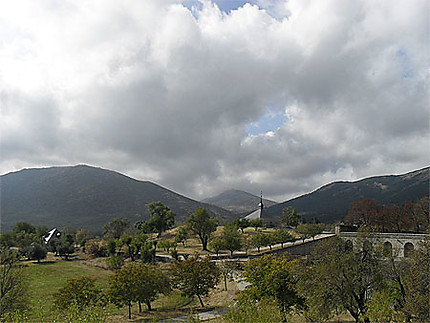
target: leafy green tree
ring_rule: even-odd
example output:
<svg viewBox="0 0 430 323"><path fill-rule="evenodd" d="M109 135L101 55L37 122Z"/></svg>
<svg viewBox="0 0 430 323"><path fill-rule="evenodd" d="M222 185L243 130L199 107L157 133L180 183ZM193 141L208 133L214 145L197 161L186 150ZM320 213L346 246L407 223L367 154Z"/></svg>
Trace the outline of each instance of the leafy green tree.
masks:
<svg viewBox="0 0 430 323"><path fill-rule="evenodd" d="M240 229L242 233L244 233L244 229L251 226L251 221L245 218L237 218L233 223Z"/></svg>
<svg viewBox="0 0 430 323"><path fill-rule="evenodd" d="M132 242L133 240L133 236L130 234L126 232L123 232L119 240L119 243L121 246L126 245L127 249L127 256L131 258L131 261L134 261L134 254Z"/></svg>
<svg viewBox="0 0 430 323"><path fill-rule="evenodd" d="M34 243L30 246L29 253L29 259L36 259L39 264L40 262L40 260L46 258L47 254L47 250L45 246L38 243Z"/></svg>
<svg viewBox="0 0 430 323"><path fill-rule="evenodd" d="M156 250L154 247L154 244L148 241L146 241L143 245L141 249L141 258L142 262L147 263L153 263L155 262Z"/></svg>
<svg viewBox="0 0 430 323"><path fill-rule="evenodd" d="M187 226L182 226L180 227L179 227L176 233L175 240L176 243L182 243L182 244L185 248L185 244L187 240L189 237L189 232Z"/></svg>
<svg viewBox="0 0 430 323"><path fill-rule="evenodd" d="M158 268L140 263L131 263L118 270L109 280L109 289L108 294L111 301L119 307L126 304L128 308L129 319L131 319L131 307L133 302L144 303L148 306L148 310L151 310L151 302L155 300L158 294L163 293L168 293L170 290L170 285L168 277Z"/></svg>
<svg viewBox="0 0 430 323"><path fill-rule="evenodd" d="M70 308L68 307L76 306L80 310L90 306L104 306L106 303L102 290L96 287L94 278L87 276L81 276L83 277L72 278L68 280L66 285L58 290L54 295L54 305L57 309L62 310Z"/></svg>
<svg viewBox="0 0 430 323"><path fill-rule="evenodd" d="M80 247L84 247L86 243L90 238L91 234L90 233L87 229L81 228L77 230L75 234L75 241Z"/></svg>
<svg viewBox="0 0 430 323"><path fill-rule="evenodd" d="M167 294L171 291L169 277L162 271L156 267L139 263L134 265L133 266L133 271L136 282L136 295L135 299L139 304L139 310L141 311L140 303L145 303L149 311L152 311L151 303L156 299L159 294Z"/></svg>
<svg viewBox="0 0 430 323"><path fill-rule="evenodd" d="M217 256L219 256L219 252L224 249L227 249L225 248L224 239L221 237L217 236L217 237L212 238L209 243L210 248L215 252Z"/></svg>
<svg viewBox="0 0 430 323"><path fill-rule="evenodd" d="M131 313L132 304L136 299L137 291L136 280L134 276L134 272L133 263L122 268L109 278L109 285L108 296L111 302L117 306L118 308L124 305L128 305L128 318L131 319L132 311Z"/></svg>
<svg viewBox="0 0 430 323"><path fill-rule="evenodd" d="M264 233L260 232L259 232L250 237L250 244L255 248L257 248L258 252L260 252L260 248L266 245L265 243L267 242Z"/></svg>
<svg viewBox="0 0 430 323"><path fill-rule="evenodd" d="M69 256L75 252L74 241L73 236L70 234L63 234L60 239L56 244L56 250L58 254L58 255L63 257L67 260Z"/></svg>
<svg viewBox="0 0 430 323"><path fill-rule="evenodd" d="M22 232L24 232L28 234L35 234L36 232L36 227L26 222L19 222L15 224L13 228L13 232L16 234Z"/></svg>
<svg viewBox="0 0 430 323"><path fill-rule="evenodd" d="M296 285L298 281L298 274L300 265L298 260L289 260L286 256L278 257L267 255L259 258L251 259L245 266L243 275L250 284L240 297L259 301L266 298L271 298L275 299L281 311L285 316L291 311L293 307L301 308L304 303L304 298L299 295L296 289Z"/></svg>
<svg viewBox="0 0 430 323"><path fill-rule="evenodd" d="M256 303L255 300L242 299L233 306L229 307L228 311L223 317L223 322L232 323L260 323L277 322L281 322L285 319L279 309L278 305L274 299L270 298L265 298Z"/></svg>
<svg viewBox="0 0 430 323"><path fill-rule="evenodd" d="M197 296L202 307L204 307L204 304L202 300L202 296L207 296L210 290L214 288L218 284L220 276L220 272L215 263L210 261L208 257L201 258L197 256L193 256L183 261L175 261L172 265L170 270L171 272L173 285L178 288L186 295L191 297L195 295Z"/></svg>
<svg viewBox="0 0 430 323"><path fill-rule="evenodd" d="M4 248L0 248L0 321L5 322L8 316L15 312L20 311L22 312L28 308L28 281L18 261L17 254L14 252Z"/></svg>
<svg viewBox="0 0 430 323"><path fill-rule="evenodd" d="M273 234L273 238L276 244L281 244L282 249L284 243L289 242L294 240L294 238L291 233L281 228L282 229L277 229Z"/></svg>
<svg viewBox="0 0 430 323"><path fill-rule="evenodd" d="M142 253L142 249L144 245L147 241L148 240L148 236L144 233L143 232L139 232L133 237L132 244L132 249L136 256L138 256Z"/></svg>
<svg viewBox="0 0 430 323"><path fill-rule="evenodd" d="M115 271L121 269L124 264L124 257L120 254L111 254L107 260L106 259L107 263L109 269Z"/></svg>
<svg viewBox="0 0 430 323"><path fill-rule="evenodd" d="M233 261L223 260L221 260L218 264L218 266L220 270L221 275L224 281L224 288L226 292L227 290L227 282L228 280L233 281L234 275L237 269L237 263Z"/></svg>
<svg viewBox="0 0 430 323"><path fill-rule="evenodd" d="M157 237L160 238L162 233L163 232L173 227L175 220L175 214L169 207L165 206L160 202L153 202L148 205L148 209L152 217L147 221L149 227L154 231L158 233Z"/></svg>
<svg viewBox="0 0 430 323"><path fill-rule="evenodd" d="M304 241L309 238L313 238L318 234L322 232L322 226L318 224L301 224L296 227L295 231L299 234L300 238Z"/></svg>
<svg viewBox="0 0 430 323"><path fill-rule="evenodd" d="M286 206L288 207L283 208L281 218L281 225L284 227L290 226L293 227L297 227L300 221L301 216L297 212L295 209L290 206Z"/></svg>
<svg viewBox="0 0 430 323"><path fill-rule="evenodd" d="M177 245L176 246L176 242L173 242L168 240L164 240L160 242L159 241L158 246L161 248L165 251L169 253L171 248L176 249Z"/></svg>
<svg viewBox="0 0 430 323"><path fill-rule="evenodd" d="M198 236L202 244L202 249L207 252L207 245L212 233L216 231L217 227L217 222L215 218L211 218L208 214L205 209L200 207L196 211L196 212L190 215L187 220L188 226L192 232Z"/></svg>
<svg viewBox="0 0 430 323"><path fill-rule="evenodd" d="M430 239L427 239L423 241L413 253L410 259L404 259L407 265L404 277L405 292L404 303L402 310L406 317L413 319L419 322L429 322L430 320L430 270Z"/></svg>
<svg viewBox="0 0 430 323"><path fill-rule="evenodd" d="M0 234L0 246L4 247L5 248L9 248L16 245L15 238L15 236L13 232L6 232Z"/></svg>
<svg viewBox="0 0 430 323"><path fill-rule="evenodd" d="M85 253L91 258L101 257L105 257L107 254L107 247L104 240L102 241L101 241L97 239L90 239L92 240L88 240L85 244ZM115 244L115 242L113 239L112 242L113 240Z"/></svg>
<svg viewBox="0 0 430 323"><path fill-rule="evenodd" d="M249 223L252 228L253 226L256 231L259 227L260 228L264 227L264 223L262 219L252 219L254 220L249 220Z"/></svg>
<svg viewBox="0 0 430 323"><path fill-rule="evenodd" d="M340 238L334 237L321 242L316 246L310 259L310 263L303 275L298 287L302 295L306 297L306 302L308 307L315 309L314 312L323 313L328 316L337 309L343 309L349 312L358 323L360 320L369 321L367 314L369 302L373 293L381 289L384 278L380 259L381 255L375 252L372 248L361 250L351 250Z"/></svg>
<svg viewBox="0 0 430 323"><path fill-rule="evenodd" d="M124 232L126 232L129 228L130 224L128 219L124 218L115 218L110 221L104 226L104 236L107 240L112 239L119 239Z"/></svg>
<svg viewBox="0 0 430 323"><path fill-rule="evenodd" d="M226 225L223 230L221 237L222 238L225 249L226 249L230 251L230 255L233 256L234 251L240 250L242 246L241 241L241 237L236 226L234 225Z"/></svg>

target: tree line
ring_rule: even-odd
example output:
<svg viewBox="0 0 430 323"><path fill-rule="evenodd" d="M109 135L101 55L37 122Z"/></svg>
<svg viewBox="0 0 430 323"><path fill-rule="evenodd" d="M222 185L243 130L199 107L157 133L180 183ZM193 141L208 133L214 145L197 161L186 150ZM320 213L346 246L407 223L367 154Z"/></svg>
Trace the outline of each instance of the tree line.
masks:
<svg viewBox="0 0 430 323"><path fill-rule="evenodd" d="M345 224L370 227L377 231L384 232L407 232L422 233L427 231L430 227L429 204L429 197L422 197L419 201L413 202L407 202L401 205L390 204L388 205L380 205L375 200L367 199L356 201L352 204L348 213L345 218Z"/></svg>

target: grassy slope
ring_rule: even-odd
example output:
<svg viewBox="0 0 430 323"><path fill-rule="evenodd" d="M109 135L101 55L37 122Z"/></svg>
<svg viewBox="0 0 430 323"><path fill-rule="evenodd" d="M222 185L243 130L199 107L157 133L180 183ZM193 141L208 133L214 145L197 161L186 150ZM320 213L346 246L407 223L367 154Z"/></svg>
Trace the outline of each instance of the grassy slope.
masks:
<svg viewBox="0 0 430 323"><path fill-rule="evenodd" d="M54 299L53 294L66 284L68 279L85 275L90 276L97 279L96 282L101 288L105 289L108 284L108 279L112 272L92 265L94 262L79 260L66 261L54 259L51 254L47 260L43 261L39 264L35 262L25 262L25 270L29 281L30 289L30 304L32 309L29 315L30 321L40 321L39 315L43 315L49 322L49 313L51 312ZM195 299L189 299L180 295L180 291L173 291L170 295L166 296L161 295L153 304L154 311L148 313L143 305L143 312L139 314L137 305L133 305L133 321L137 322L144 319L156 320L179 316L187 316L191 311L195 312L200 310L199 302ZM234 297L237 291L236 283L229 283L229 291L224 291L222 282L211 294L204 301L207 308L212 308L225 307ZM107 309L110 315L109 322L130 322L127 318L127 308L118 309L110 304Z"/></svg>

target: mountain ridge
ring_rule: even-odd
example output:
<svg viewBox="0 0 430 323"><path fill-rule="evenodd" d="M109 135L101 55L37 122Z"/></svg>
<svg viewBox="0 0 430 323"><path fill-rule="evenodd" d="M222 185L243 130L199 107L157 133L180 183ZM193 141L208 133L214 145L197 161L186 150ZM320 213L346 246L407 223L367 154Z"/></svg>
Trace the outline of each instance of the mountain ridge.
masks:
<svg viewBox="0 0 430 323"><path fill-rule="evenodd" d="M111 170L85 165L77 165L75 166L59 166L44 168L25 169L0 176L1 182L1 218L2 230L10 229L13 224L20 221L25 221L37 225L60 226L68 225L73 226L83 226L93 230L102 230L104 224L115 217L127 217L132 222L145 220L150 217L146 206L153 201L159 201L168 206L177 214L175 222L182 222L199 207L205 207L210 214L226 221L232 217L231 213L221 208L196 201L149 181L140 181L123 174Z"/></svg>
<svg viewBox="0 0 430 323"><path fill-rule="evenodd" d="M252 194L248 192L241 190L233 189L229 189L215 196L203 199L202 202L211 204L225 209L236 214L240 215L249 213L257 209L260 201L260 197ZM272 206L278 203L264 198L263 199L263 203L265 207Z"/></svg>
<svg viewBox="0 0 430 323"><path fill-rule="evenodd" d="M402 174L398 175L391 175L373 176L354 181L337 181L326 184L313 191L275 205L265 209L266 219L276 221L285 206L291 206L303 215L304 221L309 221L315 218L325 222L330 222L341 221L346 216L351 204L355 201L363 199L374 199L380 204L399 204L410 201L414 201L425 196L429 196L429 172L430 168L428 166L423 168Z"/></svg>

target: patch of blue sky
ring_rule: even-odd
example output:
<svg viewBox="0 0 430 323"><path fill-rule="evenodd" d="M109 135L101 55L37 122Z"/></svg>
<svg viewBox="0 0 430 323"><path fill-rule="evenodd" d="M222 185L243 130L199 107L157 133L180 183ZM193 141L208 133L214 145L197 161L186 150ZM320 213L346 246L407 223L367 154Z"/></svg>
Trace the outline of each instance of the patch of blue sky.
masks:
<svg viewBox="0 0 430 323"><path fill-rule="evenodd" d="M283 125L284 125L287 120L287 118L283 109L268 109L265 114L262 115L258 121L252 122L248 125L247 130L248 135L255 135L262 134L270 132L275 132Z"/></svg>
<svg viewBox="0 0 430 323"><path fill-rule="evenodd" d="M396 52L396 57L398 60L402 69L402 78L404 79L413 78L414 76L413 69L412 69L409 56L407 52L403 47Z"/></svg>
<svg viewBox="0 0 430 323"><path fill-rule="evenodd" d="M252 5L257 5L261 9L265 9L267 13L276 19L282 19L288 16L288 14L282 10L279 13L278 9L278 5L284 2L286 0L211 0L212 3L216 4L221 11L228 14L232 11L244 6L244 5L248 3ZM203 6L202 2L198 0L181 0L182 4L191 11L194 16L197 17L199 12Z"/></svg>
<svg viewBox="0 0 430 323"><path fill-rule="evenodd" d="M247 0L249 1L239 0L211 0L211 2L216 4L220 10L226 13L228 13L239 8L244 6L247 3L255 4L258 1ZM202 7L202 3L200 1L196 0L183 0L182 3L184 6L192 11L195 10L199 11Z"/></svg>

